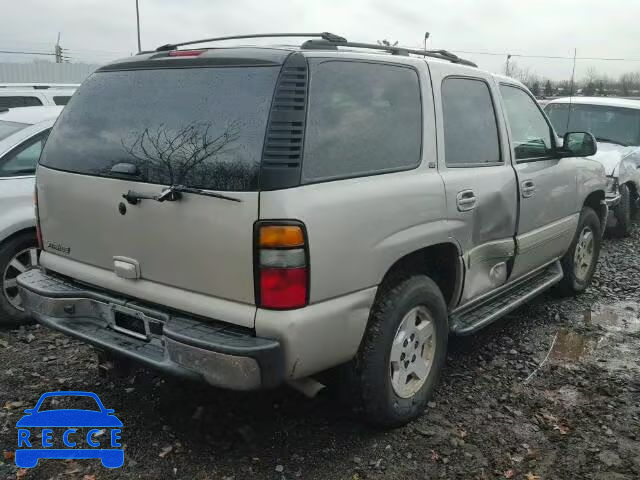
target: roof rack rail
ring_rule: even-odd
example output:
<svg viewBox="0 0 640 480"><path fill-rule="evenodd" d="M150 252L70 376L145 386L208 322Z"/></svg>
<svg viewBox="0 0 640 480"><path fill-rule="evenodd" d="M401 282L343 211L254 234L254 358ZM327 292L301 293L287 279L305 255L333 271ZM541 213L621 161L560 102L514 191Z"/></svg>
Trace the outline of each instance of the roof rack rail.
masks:
<svg viewBox="0 0 640 480"><path fill-rule="evenodd" d="M355 42L343 41L325 41L309 40L300 47L303 49L336 49L336 47L348 47L386 51L395 55L400 55L407 56L410 54L441 59L455 63L469 66L477 68L477 64L465 59L461 58L454 54L445 50L429 50L415 49L403 47Z"/></svg>
<svg viewBox="0 0 640 480"><path fill-rule="evenodd" d="M348 47L386 51L395 55L402 55L407 56L411 54L420 56L436 58L454 63L465 65L473 67L478 67L475 63L461 58L454 54L445 50L425 50L386 45L352 42L341 36L327 32L319 33L274 33L239 35L210 38L163 45L154 50L158 52L173 50L182 46L211 42L237 39L291 37L319 38L321 40L309 40L303 43L301 49L330 49L334 50L338 47Z"/></svg>
<svg viewBox="0 0 640 480"><path fill-rule="evenodd" d="M182 46L218 41L237 39L262 38L285 37L302 37L319 38L331 42L346 42L346 38L327 32L323 32L319 33L272 33L260 34L238 35L222 37L217 37L190 41L163 45L155 49L156 52L172 50Z"/></svg>

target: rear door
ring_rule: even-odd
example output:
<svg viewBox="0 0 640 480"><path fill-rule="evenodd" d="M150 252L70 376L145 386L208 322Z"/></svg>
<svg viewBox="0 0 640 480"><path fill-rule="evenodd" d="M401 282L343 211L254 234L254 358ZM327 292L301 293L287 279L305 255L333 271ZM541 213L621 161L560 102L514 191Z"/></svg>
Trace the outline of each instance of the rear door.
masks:
<svg viewBox="0 0 640 480"><path fill-rule="evenodd" d="M498 94L492 77L480 71L469 77L466 68L462 77L460 67L444 64L430 64L436 99L436 108L440 110L439 121L443 125L438 130L439 170L444 182L446 192L447 214L451 235L460 245L464 253L466 272L461 305L506 283L508 276L508 263L515 253L514 235L517 217L517 196L515 174L507 154L507 139L500 135L503 120L494 100Z"/></svg>
<svg viewBox="0 0 640 480"><path fill-rule="evenodd" d="M520 192L520 213L516 238L518 251L512 275L514 279L527 273L562 256L567 249L576 231L579 214L576 210L577 187L576 166L572 159L560 159L555 153L555 135L551 126L535 100L525 89L520 86L502 83L500 89L502 99L509 128Z"/></svg>
<svg viewBox="0 0 640 480"><path fill-rule="evenodd" d="M140 299L252 327L255 308L253 277L253 225L258 216L258 174L270 105L279 67L270 67L174 68L98 72L87 80L65 108L51 134L41 158L37 184L44 249L42 264L63 274ZM149 198L131 202L122 195L154 196L170 185L181 185L219 194L227 198L217 198L197 193L183 193L180 200L160 202Z"/></svg>

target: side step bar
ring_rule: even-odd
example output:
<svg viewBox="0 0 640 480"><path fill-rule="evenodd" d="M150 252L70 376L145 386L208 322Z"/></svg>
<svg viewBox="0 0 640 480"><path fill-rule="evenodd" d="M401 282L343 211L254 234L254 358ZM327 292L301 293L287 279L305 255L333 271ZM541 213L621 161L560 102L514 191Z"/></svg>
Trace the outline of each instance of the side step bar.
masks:
<svg viewBox="0 0 640 480"><path fill-rule="evenodd" d="M519 282L482 302L456 312L451 315L451 329L454 334L461 335L468 335L473 333L498 319L527 302L563 279L561 264L557 261L538 273Z"/></svg>

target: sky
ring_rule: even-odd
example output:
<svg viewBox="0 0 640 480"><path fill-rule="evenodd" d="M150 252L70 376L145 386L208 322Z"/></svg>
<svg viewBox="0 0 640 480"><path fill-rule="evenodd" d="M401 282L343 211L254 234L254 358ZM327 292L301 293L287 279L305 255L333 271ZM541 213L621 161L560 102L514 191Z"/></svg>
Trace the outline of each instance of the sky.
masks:
<svg viewBox="0 0 640 480"><path fill-rule="evenodd" d="M142 49L151 49L169 42L244 33L330 31L354 41L371 42L382 39L397 41L404 46L421 47L426 30L431 33L427 48L475 52L491 52L497 55L458 53L486 70L504 73L506 54L513 54L511 61L521 68L527 68L542 77L563 80L571 78L573 50L577 48L576 78L583 78L590 69L614 77L629 71L640 71L640 0L401 0L224 0L140 0ZM62 45L72 62L102 63L137 52L135 0L5 0L0 38L0 50L16 50L32 52L52 52L59 31ZM49 56L0 54L0 61L30 61L34 59L53 59ZM569 57L568 59L517 58L517 54ZM628 61L587 60L586 58L624 58Z"/></svg>

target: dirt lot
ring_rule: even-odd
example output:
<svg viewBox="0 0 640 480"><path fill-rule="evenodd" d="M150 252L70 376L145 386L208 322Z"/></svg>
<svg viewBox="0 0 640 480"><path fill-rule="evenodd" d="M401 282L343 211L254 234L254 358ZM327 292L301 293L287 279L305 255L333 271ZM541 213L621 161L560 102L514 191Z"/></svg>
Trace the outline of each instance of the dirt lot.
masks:
<svg viewBox="0 0 640 480"><path fill-rule="evenodd" d="M607 239L593 287L579 299L558 300L546 295L475 336L451 339L447 370L427 413L413 424L393 431L376 431L363 426L345 407L326 396L311 401L288 389L252 394L237 394L160 378L146 371L116 381L99 378L94 355L88 347L36 326L0 333L0 447L6 454L0 459L0 478L50 479L165 479L330 478L355 480L381 478L528 479L640 479L640 282L640 230L629 240ZM24 409L32 407L43 392L55 390L87 390L96 392L124 423L125 464L122 469L105 470L97 460L43 461L33 470L17 470L10 457L17 444L15 424Z"/></svg>

